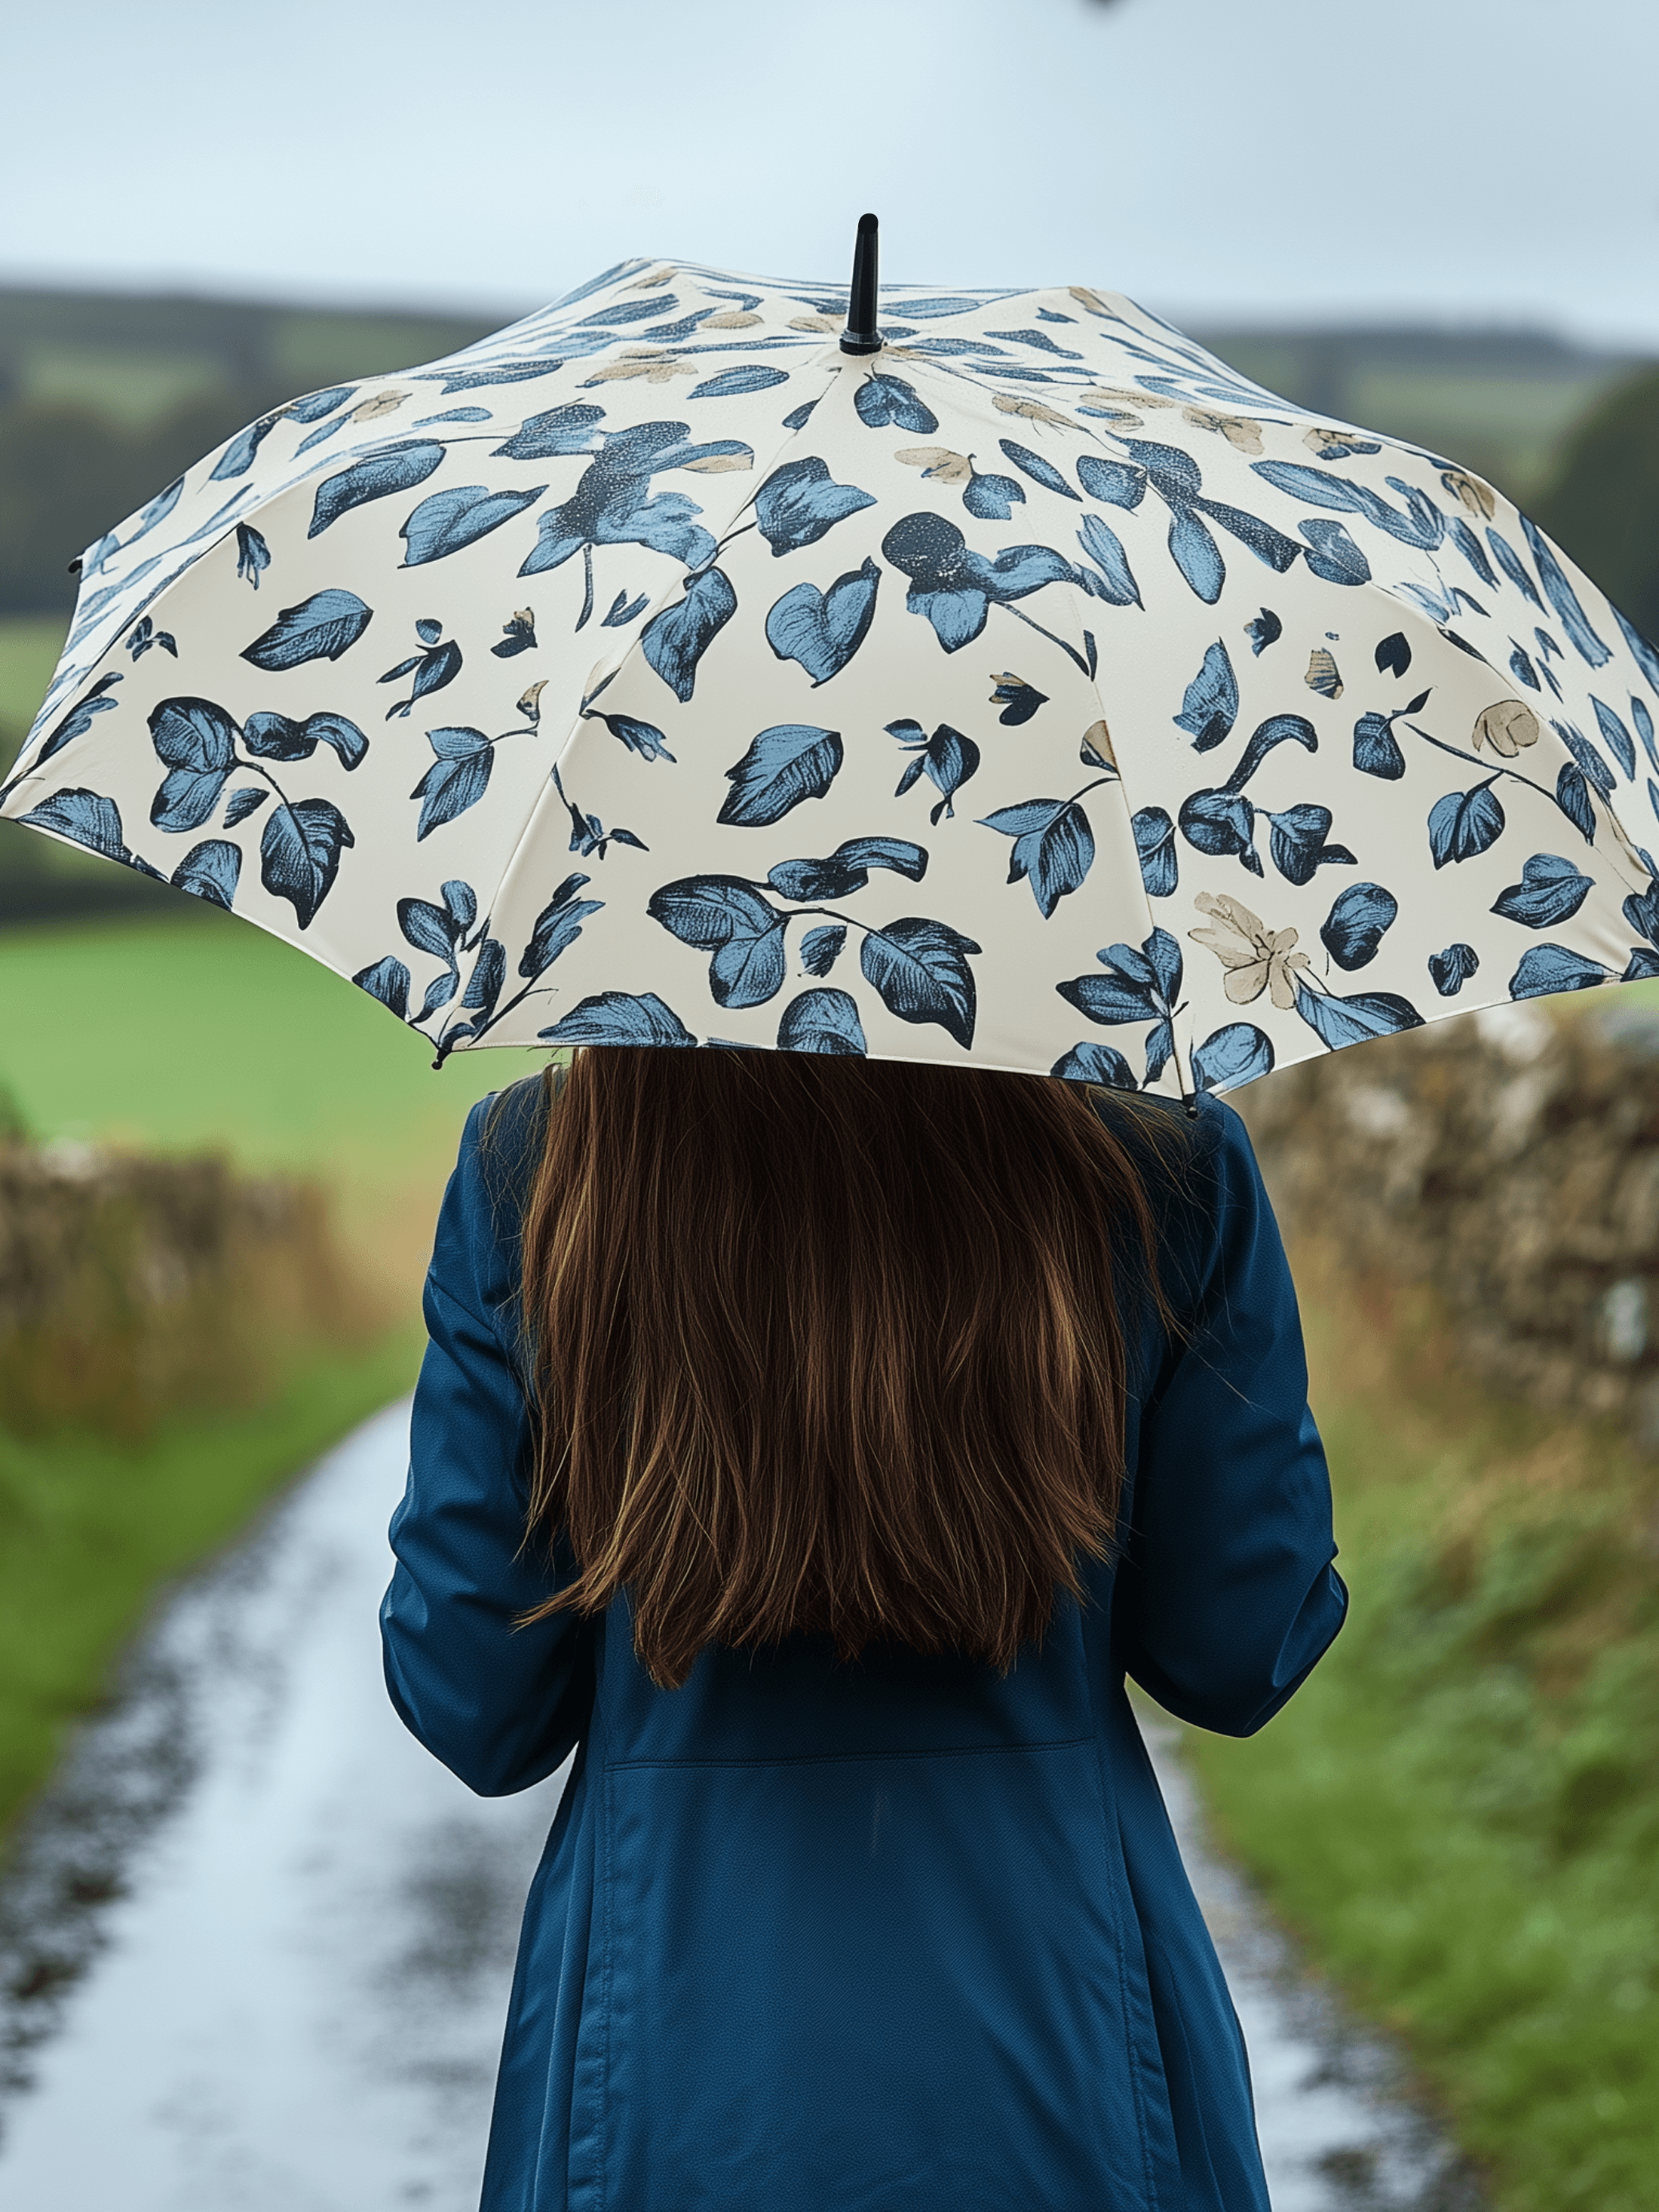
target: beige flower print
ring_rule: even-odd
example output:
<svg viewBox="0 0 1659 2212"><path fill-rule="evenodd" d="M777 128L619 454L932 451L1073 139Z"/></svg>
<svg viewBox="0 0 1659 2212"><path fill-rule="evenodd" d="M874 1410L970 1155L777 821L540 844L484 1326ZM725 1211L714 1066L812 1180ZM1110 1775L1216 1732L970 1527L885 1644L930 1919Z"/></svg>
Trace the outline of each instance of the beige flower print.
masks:
<svg viewBox="0 0 1659 2212"><path fill-rule="evenodd" d="M1454 468L1443 472L1441 481L1445 489L1458 500L1466 511L1479 520L1490 520L1496 512L1497 497L1490 486L1464 470Z"/></svg>
<svg viewBox="0 0 1659 2212"><path fill-rule="evenodd" d="M1197 910L1212 919L1213 927L1189 931L1190 939L1214 951L1227 972L1224 988L1232 1004L1249 1005L1267 991L1275 1007L1285 1012L1294 1007L1297 971L1310 967L1309 955L1295 949L1299 933L1294 927L1268 932L1258 916L1231 896L1200 893L1196 901Z"/></svg>
<svg viewBox="0 0 1659 2212"><path fill-rule="evenodd" d="M1248 418L1219 413L1206 409L1191 406L1182 409L1182 419L1191 426L1219 434L1237 450L1249 455L1260 455L1264 449L1259 424Z"/></svg>
<svg viewBox="0 0 1659 2212"><path fill-rule="evenodd" d="M1475 720L1471 742L1477 753L1486 744L1501 758L1513 758L1522 750L1536 744L1541 731L1536 714L1522 702L1508 698L1485 708Z"/></svg>

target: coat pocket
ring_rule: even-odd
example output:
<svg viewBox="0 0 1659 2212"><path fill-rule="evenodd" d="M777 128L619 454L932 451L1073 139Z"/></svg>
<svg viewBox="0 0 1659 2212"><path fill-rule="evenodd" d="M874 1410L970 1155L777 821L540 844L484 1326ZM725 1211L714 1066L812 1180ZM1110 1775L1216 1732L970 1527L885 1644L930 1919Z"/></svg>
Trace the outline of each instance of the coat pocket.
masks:
<svg viewBox="0 0 1659 2212"><path fill-rule="evenodd" d="M775 1763L617 1765L604 1776L604 1966L589 1984L604 2016L583 2022L598 2054L604 2179L597 2203L616 2212L907 2212L919 2203L969 2203L979 2212L1143 2206L1146 2172L1131 2086L1111 1866L1104 1845L1097 1747L1089 1741Z"/></svg>

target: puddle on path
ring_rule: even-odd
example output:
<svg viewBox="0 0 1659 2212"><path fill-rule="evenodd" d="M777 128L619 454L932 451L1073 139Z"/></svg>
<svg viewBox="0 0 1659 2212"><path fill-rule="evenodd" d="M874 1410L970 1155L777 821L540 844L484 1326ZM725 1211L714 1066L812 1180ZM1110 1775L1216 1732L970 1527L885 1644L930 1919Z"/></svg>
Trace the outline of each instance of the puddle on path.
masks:
<svg viewBox="0 0 1659 2212"><path fill-rule="evenodd" d="M557 1799L561 1777L514 1800L477 1801L407 1737L384 1697L374 1613L390 1567L383 1532L404 1474L406 1405L367 1423L221 1565L185 1588L131 1660L111 1711L88 1729L28 1826L0 1893L0 2212L473 2212L521 1901ZM1216 1934L1249 2045L1275 2212L1475 2212L1443 2150L1397 2100L1388 2054L1346 2030L1328 2002L1304 1979L1241 1881L1206 1848L1170 1726L1150 1721L1149 1736L1204 1910Z"/></svg>

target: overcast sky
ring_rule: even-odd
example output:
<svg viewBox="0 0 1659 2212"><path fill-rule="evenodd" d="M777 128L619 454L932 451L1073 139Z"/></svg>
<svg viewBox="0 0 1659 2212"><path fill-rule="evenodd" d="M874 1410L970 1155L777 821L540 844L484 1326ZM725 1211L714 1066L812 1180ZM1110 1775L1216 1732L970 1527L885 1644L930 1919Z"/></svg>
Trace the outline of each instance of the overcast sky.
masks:
<svg viewBox="0 0 1659 2212"><path fill-rule="evenodd" d="M1586 339L1659 348L1659 166L1654 156L1659 9L1654 0L272 0L76 1L3 0L9 95L0 160L0 281L174 288L246 296L458 304L508 315L628 255L678 256L767 276L842 276L860 209L882 216L885 276L942 284L1084 283L1123 291L1185 322L1397 319L1541 326Z"/></svg>

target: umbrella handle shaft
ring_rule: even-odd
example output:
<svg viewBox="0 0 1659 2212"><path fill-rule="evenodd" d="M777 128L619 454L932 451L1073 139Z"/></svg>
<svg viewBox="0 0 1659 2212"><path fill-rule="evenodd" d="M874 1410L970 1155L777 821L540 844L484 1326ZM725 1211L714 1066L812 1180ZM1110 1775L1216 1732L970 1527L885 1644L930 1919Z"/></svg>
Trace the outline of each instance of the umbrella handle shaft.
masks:
<svg viewBox="0 0 1659 2212"><path fill-rule="evenodd" d="M841 350L850 355L868 355L880 350L884 341L876 323L878 267L878 222L874 214L866 212L858 222L848 321L840 339Z"/></svg>

